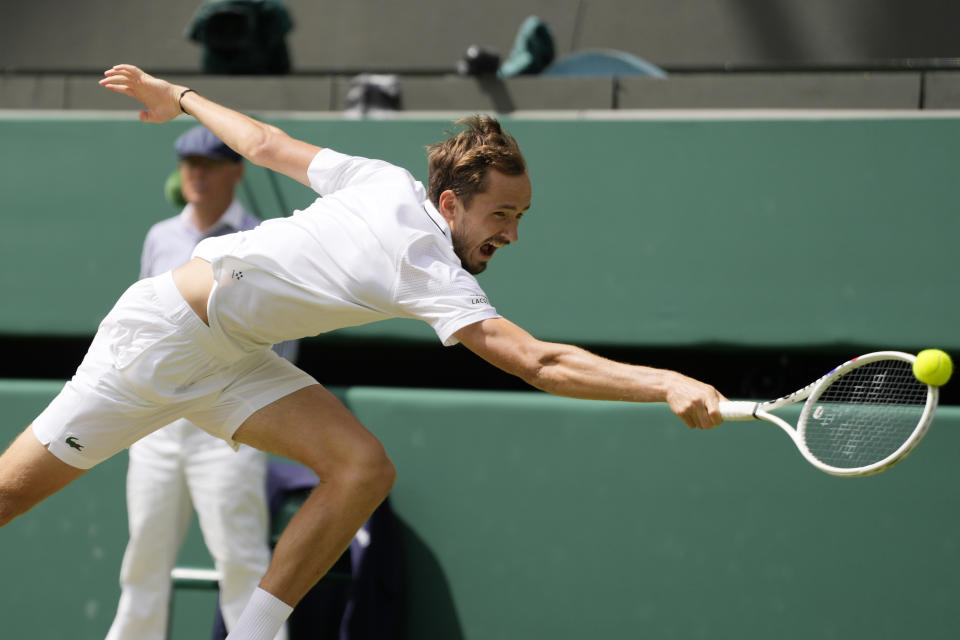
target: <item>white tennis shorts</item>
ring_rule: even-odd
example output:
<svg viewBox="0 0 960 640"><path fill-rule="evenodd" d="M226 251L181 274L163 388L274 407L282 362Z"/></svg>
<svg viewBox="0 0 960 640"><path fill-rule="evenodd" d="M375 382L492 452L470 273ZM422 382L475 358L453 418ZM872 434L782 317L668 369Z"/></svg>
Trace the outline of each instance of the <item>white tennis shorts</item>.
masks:
<svg viewBox="0 0 960 640"><path fill-rule="evenodd" d="M77 468L89 468L130 446L134 441L182 417L236 447L232 437L237 428L258 409L317 381L270 350L244 352L216 334L187 306L168 273L137 282L126 291L101 324L86 356L74 376L31 426L37 438L59 459Z"/></svg>

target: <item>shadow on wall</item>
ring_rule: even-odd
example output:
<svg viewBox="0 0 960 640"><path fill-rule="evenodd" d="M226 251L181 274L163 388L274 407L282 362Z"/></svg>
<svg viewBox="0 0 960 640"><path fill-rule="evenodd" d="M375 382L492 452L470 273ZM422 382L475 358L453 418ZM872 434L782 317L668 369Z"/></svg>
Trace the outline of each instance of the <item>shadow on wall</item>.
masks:
<svg viewBox="0 0 960 640"><path fill-rule="evenodd" d="M430 628L432 637L448 640L464 640L464 635L452 596L450 584L436 556L426 543L408 523L398 516L399 531L403 553L406 585L403 590L405 599L401 625L403 638L411 640Z"/></svg>

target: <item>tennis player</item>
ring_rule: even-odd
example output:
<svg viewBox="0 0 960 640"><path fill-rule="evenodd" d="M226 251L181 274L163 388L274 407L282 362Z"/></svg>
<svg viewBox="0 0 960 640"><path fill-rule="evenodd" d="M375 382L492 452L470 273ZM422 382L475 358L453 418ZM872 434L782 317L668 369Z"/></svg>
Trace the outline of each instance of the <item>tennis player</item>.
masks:
<svg viewBox="0 0 960 640"><path fill-rule="evenodd" d="M444 345L461 343L483 359L547 392L578 398L666 403L689 427L707 429L721 423L716 389L675 372L613 362L571 345L542 342L498 314L475 279L499 249L517 240L519 222L531 204L531 185L519 147L493 118L477 117L463 121L464 131L430 148L428 189L399 167L314 146L127 64L106 71L101 86L141 101L143 122L162 123L188 112L249 161L291 177L324 195L303 211L263 223L254 230L203 240L184 266L130 286L104 320L74 378L0 458L0 524L5 524L131 443L181 416L231 444L242 443L298 461L317 472L321 483L290 522L277 545L269 568L228 640L267 640L275 635L295 605L347 547L353 535L390 491L396 473L381 444L335 397L304 372L269 350L272 344L392 317L418 318L430 324Z"/></svg>

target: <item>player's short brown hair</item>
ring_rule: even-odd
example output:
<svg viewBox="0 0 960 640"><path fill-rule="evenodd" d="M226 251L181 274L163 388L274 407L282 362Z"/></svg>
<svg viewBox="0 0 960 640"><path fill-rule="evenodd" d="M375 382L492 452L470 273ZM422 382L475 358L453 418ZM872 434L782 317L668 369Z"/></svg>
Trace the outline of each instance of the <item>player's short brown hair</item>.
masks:
<svg viewBox="0 0 960 640"><path fill-rule="evenodd" d="M487 169L495 169L507 175L515 176L526 173L526 164L516 140L504 131L497 120L489 116L474 116L458 120L455 124L466 128L446 140L428 146L428 197L435 206L439 206L440 193L451 189L468 207L473 196L485 191Z"/></svg>

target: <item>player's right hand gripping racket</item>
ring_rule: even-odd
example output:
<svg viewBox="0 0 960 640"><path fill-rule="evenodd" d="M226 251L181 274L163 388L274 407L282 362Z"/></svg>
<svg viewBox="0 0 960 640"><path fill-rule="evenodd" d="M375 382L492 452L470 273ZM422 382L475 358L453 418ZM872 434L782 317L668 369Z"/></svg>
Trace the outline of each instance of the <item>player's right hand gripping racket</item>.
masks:
<svg viewBox="0 0 960 640"><path fill-rule="evenodd" d="M810 385L780 399L759 403L741 401L721 403L720 410L725 420L766 420L779 426L790 436L803 456L815 467L829 474L846 477L871 475L888 469L903 459L912 451L927 432L938 402L938 388L919 382L911 371L915 356L903 352L885 351L867 354L846 362ZM805 400L795 429L783 419L768 412Z"/></svg>

